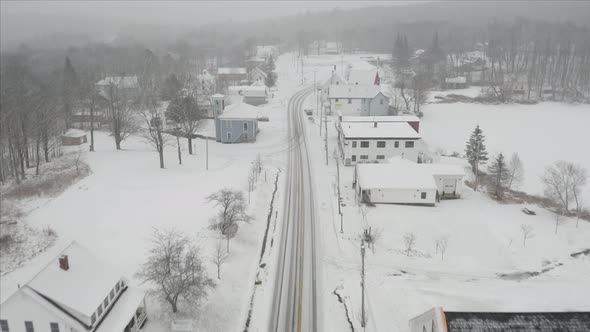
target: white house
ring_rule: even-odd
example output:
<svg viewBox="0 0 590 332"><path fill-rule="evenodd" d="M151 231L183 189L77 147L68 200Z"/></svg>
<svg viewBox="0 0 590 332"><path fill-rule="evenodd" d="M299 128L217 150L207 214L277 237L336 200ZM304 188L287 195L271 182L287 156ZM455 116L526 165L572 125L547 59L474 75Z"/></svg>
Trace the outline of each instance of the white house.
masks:
<svg viewBox="0 0 590 332"><path fill-rule="evenodd" d="M113 89L112 93L121 96L131 99L136 98L139 94L139 84L137 76L109 76L95 83L95 88L98 93L103 97L110 100L111 94L111 86Z"/></svg>
<svg viewBox="0 0 590 332"><path fill-rule="evenodd" d="M407 123L417 132L419 132L420 124L420 120L417 116L411 115L382 116L345 116L340 113L338 115L338 125L341 125L342 123L355 122L377 122L381 123L392 122L403 122Z"/></svg>
<svg viewBox="0 0 590 332"><path fill-rule="evenodd" d="M427 176L417 168L410 168L402 170L397 169L390 164L357 164L355 171L354 186L356 191L357 199L369 203L377 204L381 203L404 204L434 205L436 202L436 194L437 188L433 178L431 176Z"/></svg>
<svg viewBox="0 0 590 332"><path fill-rule="evenodd" d="M228 86L228 94L234 103L240 102L240 98L244 102L251 105L255 106L266 103L268 94L266 86L252 85L244 85L240 86Z"/></svg>
<svg viewBox="0 0 590 332"><path fill-rule="evenodd" d="M338 74L336 70L332 70L330 77L321 85L322 99L323 103L328 101L329 94L329 90L330 86L335 85L343 85L347 84L346 80L342 78L343 77L339 74Z"/></svg>
<svg viewBox="0 0 590 332"><path fill-rule="evenodd" d="M380 79L377 68L363 69L354 69L354 68L350 70L348 78L348 84L355 85L380 85Z"/></svg>
<svg viewBox="0 0 590 332"><path fill-rule="evenodd" d="M382 115L388 115L389 109L389 100L380 90L379 85L330 85L328 93L328 98L330 106L330 112L340 112L344 115L361 115L365 116Z"/></svg>
<svg viewBox="0 0 590 332"><path fill-rule="evenodd" d="M341 122L338 124L339 138L339 146L343 160L345 165L354 165L358 163L379 162L386 162L390 157L399 156L417 162L422 155L423 145L421 140L421 136L411 125L404 121L396 122L380 122L375 119L370 122ZM365 117L370 120L373 117Z"/></svg>
<svg viewBox="0 0 590 332"><path fill-rule="evenodd" d="M140 331L146 319L145 294L143 290L129 286L127 280L119 274L109 265L100 260L79 244L72 242L60 255L41 270L35 277L12 294L1 304L0 325L3 331L18 332L45 331L58 332L85 331L108 332L136 332Z"/></svg>
<svg viewBox="0 0 590 332"><path fill-rule="evenodd" d="M260 81L264 82L267 77L267 74L262 70L258 67L254 67L249 71L248 75L249 77L249 81L252 82Z"/></svg>
<svg viewBox="0 0 590 332"><path fill-rule="evenodd" d="M418 204L433 205L441 199L448 198L459 198L462 194L465 172L461 166L450 164L418 164L398 158L391 158L388 163L376 164L357 164L355 171L355 177L353 183L356 189L357 197L367 202L374 203L409 204Z"/></svg>

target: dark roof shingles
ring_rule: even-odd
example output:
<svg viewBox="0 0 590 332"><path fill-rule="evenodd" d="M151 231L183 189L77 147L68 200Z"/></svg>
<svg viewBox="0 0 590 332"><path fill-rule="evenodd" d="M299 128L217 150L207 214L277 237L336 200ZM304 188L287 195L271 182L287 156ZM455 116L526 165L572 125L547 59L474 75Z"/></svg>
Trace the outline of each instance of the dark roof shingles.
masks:
<svg viewBox="0 0 590 332"><path fill-rule="evenodd" d="M557 312L545 313L541 312L523 313L505 313L473 312L445 312L448 330L448 332L494 332L498 331L507 332L590 332L590 312Z"/></svg>

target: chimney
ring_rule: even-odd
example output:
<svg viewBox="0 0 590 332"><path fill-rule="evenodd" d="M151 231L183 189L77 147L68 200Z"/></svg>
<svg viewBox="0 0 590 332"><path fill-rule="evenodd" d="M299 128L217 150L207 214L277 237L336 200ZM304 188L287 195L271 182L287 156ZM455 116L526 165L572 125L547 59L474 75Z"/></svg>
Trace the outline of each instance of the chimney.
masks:
<svg viewBox="0 0 590 332"><path fill-rule="evenodd" d="M69 268L69 263L68 256L66 255L61 255L59 258L59 265L62 270L67 271Z"/></svg>
<svg viewBox="0 0 590 332"><path fill-rule="evenodd" d="M378 123L376 120L374 123L374 128L377 128L378 127Z"/></svg>

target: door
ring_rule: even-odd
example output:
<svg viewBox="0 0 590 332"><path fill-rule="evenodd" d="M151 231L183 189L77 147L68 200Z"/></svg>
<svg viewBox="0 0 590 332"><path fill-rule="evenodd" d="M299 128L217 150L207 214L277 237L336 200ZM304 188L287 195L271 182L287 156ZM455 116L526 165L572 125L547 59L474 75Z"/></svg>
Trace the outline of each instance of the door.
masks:
<svg viewBox="0 0 590 332"><path fill-rule="evenodd" d="M458 180L452 179L443 179L443 195L454 195L456 191L456 181Z"/></svg>

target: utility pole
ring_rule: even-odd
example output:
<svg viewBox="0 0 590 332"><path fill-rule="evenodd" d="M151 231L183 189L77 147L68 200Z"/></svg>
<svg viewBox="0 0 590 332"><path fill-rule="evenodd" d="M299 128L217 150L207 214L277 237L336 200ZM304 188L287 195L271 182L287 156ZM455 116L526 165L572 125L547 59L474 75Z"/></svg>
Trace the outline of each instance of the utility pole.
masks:
<svg viewBox="0 0 590 332"><path fill-rule="evenodd" d="M206 139L205 138L206 142L206 170L208 170L208 141L210 140Z"/></svg>
<svg viewBox="0 0 590 332"><path fill-rule="evenodd" d="M327 124L327 114L326 112L322 112L324 113L324 129L325 147L326 165L328 165L328 143ZM321 128L321 124L320 122L320 126Z"/></svg>
<svg viewBox="0 0 590 332"><path fill-rule="evenodd" d="M365 244L364 240L361 240L361 254L362 260L361 281L362 296L361 309L361 325L365 331L366 326L365 304Z"/></svg>

